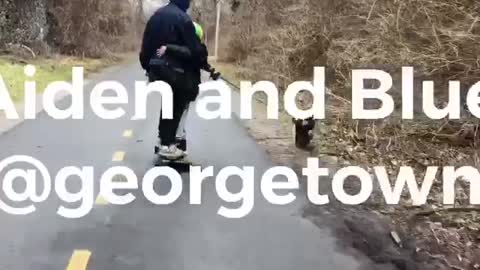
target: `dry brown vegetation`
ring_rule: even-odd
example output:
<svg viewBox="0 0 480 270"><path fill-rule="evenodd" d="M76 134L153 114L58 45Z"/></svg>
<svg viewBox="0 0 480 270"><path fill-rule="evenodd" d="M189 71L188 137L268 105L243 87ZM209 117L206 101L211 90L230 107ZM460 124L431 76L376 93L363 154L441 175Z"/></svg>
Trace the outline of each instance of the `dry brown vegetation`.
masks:
<svg viewBox="0 0 480 270"><path fill-rule="evenodd" d="M226 59L242 66L243 77L274 81L281 87L300 79L311 78L314 66L326 66L328 71L327 77L332 93L328 102L328 119L320 133L318 155L333 153L346 162L369 166L385 165L393 175L401 165L415 166L419 174L428 166L471 165L480 168L480 158L478 148L478 121L466 113L461 121L434 121L420 117L414 121L403 121L396 115L383 121L369 122L360 122L349 119L350 106L349 102L351 69L356 68L380 68L392 74L395 84L391 91L397 98L401 95L400 78L401 66L414 66L416 79L415 92L420 92L421 79L435 80L439 105L445 100L447 80L461 80L463 92L480 79L480 2L473 0L353 0L277 0L273 1L245 0L230 21L228 55ZM456 210L445 210L441 203L441 182L436 183L427 207L413 208L407 197L401 206L387 207L383 202L371 202L367 207L391 217L395 223L417 237L419 251L425 251L428 257L440 260L450 269L480 269L480 225L479 210L462 209L468 205L469 183L461 180L458 186ZM421 101L421 96L415 95L415 102ZM412 217L422 217L412 222Z"/></svg>
<svg viewBox="0 0 480 270"><path fill-rule="evenodd" d="M25 50L26 54L30 56L56 54L58 53L77 56L94 57L108 56L115 52L123 52L132 50L139 43L143 22L142 0L78 0L74 1L62 0L37 0L29 1L7 0L0 3L0 48L11 54L21 54Z"/></svg>
<svg viewBox="0 0 480 270"><path fill-rule="evenodd" d="M142 22L140 5L137 6L136 2L127 0L80 0L76 1L60 0L51 0L48 9L50 17L50 25L49 42L55 47L59 49L61 53L94 57L101 56L112 52L132 50L137 45L139 38L140 26Z"/></svg>

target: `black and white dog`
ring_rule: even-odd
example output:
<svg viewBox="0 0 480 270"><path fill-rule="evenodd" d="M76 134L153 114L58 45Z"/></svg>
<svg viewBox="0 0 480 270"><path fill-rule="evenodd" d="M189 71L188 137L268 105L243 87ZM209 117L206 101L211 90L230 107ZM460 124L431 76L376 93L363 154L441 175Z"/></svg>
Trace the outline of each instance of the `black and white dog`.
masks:
<svg viewBox="0 0 480 270"><path fill-rule="evenodd" d="M313 117L309 117L311 118L303 119L298 119L292 118L293 128L293 132L295 140L295 143L296 147L303 149L307 148L310 144L312 139L313 139L313 130L315 127L316 122L315 121Z"/></svg>

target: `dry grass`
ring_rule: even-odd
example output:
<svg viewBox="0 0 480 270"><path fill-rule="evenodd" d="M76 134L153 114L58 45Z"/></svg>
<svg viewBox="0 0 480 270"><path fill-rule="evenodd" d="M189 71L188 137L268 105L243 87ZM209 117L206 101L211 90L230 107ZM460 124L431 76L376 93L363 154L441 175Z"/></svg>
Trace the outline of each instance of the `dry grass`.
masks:
<svg viewBox="0 0 480 270"><path fill-rule="evenodd" d="M326 64L325 54L328 44L324 34L322 22L322 15L303 1L294 1L278 1L270 6L268 1L247 1L239 12L245 14L234 19L231 35L231 41L228 48L229 52L229 60L249 67L253 70L263 70L255 76L254 71L248 76L265 79L269 79L283 86L291 82L293 78L297 79L311 76L313 65L322 65Z"/></svg>
<svg viewBox="0 0 480 270"><path fill-rule="evenodd" d="M50 58L39 57L37 58L28 60L28 63L34 65L36 68L36 72L33 78L37 84L37 90L39 93L43 92L46 86L52 82L56 81L71 80L72 67L77 66L83 67L86 75L93 73L113 63L118 62L114 59L95 59L58 56ZM0 73L8 89L8 91L11 97L15 102L19 102L23 101L24 95L24 82L26 78L23 75L24 67L27 61L16 56L9 55L7 56L0 55Z"/></svg>

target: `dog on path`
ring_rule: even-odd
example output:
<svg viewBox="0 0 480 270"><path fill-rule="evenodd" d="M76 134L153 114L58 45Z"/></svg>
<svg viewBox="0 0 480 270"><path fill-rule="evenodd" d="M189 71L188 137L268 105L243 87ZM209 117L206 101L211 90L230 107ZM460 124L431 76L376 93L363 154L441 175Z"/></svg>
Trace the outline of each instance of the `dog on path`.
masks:
<svg viewBox="0 0 480 270"><path fill-rule="evenodd" d="M304 149L308 148L313 138L313 130L315 127L315 121L313 117L311 117L307 119L298 119L292 118L293 128L293 132L295 140L295 144L297 148Z"/></svg>

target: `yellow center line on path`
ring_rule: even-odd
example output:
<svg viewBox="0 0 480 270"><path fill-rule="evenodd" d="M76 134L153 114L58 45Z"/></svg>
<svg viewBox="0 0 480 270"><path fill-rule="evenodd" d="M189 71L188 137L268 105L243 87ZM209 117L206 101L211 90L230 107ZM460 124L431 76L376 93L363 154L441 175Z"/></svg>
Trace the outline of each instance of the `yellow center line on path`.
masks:
<svg viewBox="0 0 480 270"><path fill-rule="evenodd" d="M86 270L87 268L88 263L91 256L91 252L88 250L75 250L72 255L70 259L69 263L66 269L67 270Z"/></svg>
<svg viewBox="0 0 480 270"><path fill-rule="evenodd" d="M131 138L133 135L133 131L131 130L125 130L123 134L123 137L127 138Z"/></svg>
<svg viewBox="0 0 480 270"><path fill-rule="evenodd" d="M125 156L125 152L121 151L116 151L118 152L115 152L112 158L112 161L116 162L120 162L124 160Z"/></svg>
<svg viewBox="0 0 480 270"><path fill-rule="evenodd" d="M104 197L100 194L99 194L96 199L95 204L98 205L108 205L109 203L105 197Z"/></svg>

